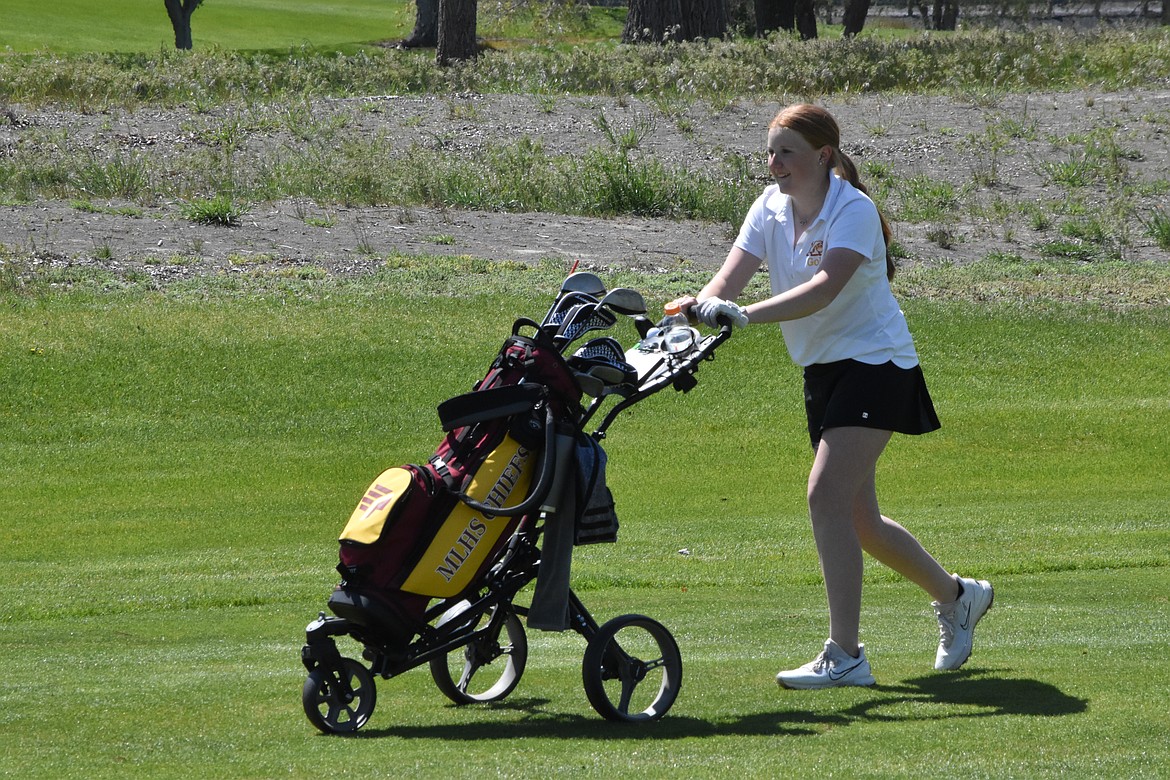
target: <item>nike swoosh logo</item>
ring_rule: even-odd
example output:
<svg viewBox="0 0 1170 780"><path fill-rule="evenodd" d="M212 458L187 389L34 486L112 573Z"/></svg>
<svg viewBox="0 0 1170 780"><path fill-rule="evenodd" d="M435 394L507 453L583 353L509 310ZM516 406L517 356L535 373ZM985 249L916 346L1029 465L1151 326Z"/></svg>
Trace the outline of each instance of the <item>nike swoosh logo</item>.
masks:
<svg viewBox="0 0 1170 780"><path fill-rule="evenodd" d="M966 611L965 612L962 619L959 624L961 629L965 631L968 629L969 625L971 608L971 604L967 603L965 606Z"/></svg>
<svg viewBox="0 0 1170 780"><path fill-rule="evenodd" d="M839 671L835 668L829 670L828 675L830 679L835 681L841 679L855 669L862 663L861 659L855 659L855 663L846 669Z"/></svg>

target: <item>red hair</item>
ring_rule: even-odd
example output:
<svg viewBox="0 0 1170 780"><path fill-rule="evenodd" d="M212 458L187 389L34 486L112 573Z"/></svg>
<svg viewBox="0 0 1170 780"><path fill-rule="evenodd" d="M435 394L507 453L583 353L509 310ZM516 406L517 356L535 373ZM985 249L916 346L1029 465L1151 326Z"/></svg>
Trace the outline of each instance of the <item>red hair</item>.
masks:
<svg viewBox="0 0 1170 780"><path fill-rule="evenodd" d="M818 106L809 104L795 104L784 109L770 122L769 129L783 127L798 133L813 147L818 149L828 146L832 151L831 167L835 167L839 175L860 191L868 195L868 190L860 180L857 169L851 158L840 150L840 128L834 117L826 110ZM879 210L879 216L884 241L887 249L886 260L887 278L892 279L895 272L895 266L889 252L892 232L886 220Z"/></svg>

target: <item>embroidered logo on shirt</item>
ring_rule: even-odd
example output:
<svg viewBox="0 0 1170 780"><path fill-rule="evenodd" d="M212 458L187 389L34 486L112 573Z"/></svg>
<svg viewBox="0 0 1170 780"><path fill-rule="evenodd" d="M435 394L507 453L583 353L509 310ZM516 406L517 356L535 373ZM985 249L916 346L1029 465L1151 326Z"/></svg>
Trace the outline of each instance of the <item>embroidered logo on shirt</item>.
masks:
<svg viewBox="0 0 1170 780"><path fill-rule="evenodd" d="M812 245L806 259L806 267L818 267L822 257L825 243L821 240L817 240Z"/></svg>

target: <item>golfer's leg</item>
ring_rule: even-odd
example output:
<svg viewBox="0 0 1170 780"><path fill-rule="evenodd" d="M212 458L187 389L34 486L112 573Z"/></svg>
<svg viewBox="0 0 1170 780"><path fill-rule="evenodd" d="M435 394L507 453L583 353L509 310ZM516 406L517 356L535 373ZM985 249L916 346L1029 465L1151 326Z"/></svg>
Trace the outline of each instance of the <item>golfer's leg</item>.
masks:
<svg viewBox="0 0 1170 780"><path fill-rule="evenodd" d="M843 427L826 430L820 442L809 479L808 495L811 523L825 582L830 614L830 638L848 653L856 655L858 649L862 572L862 549L853 521L854 505L859 492L872 482L877 460L891 436L889 432L865 428Z"/></svg>
<svg viewBox="0 0 1170 780"><path fill-rule="evenodd" d="M947 603L957 598L957 584L953 577L945 570L909 531L896 522L880 513L877 500L875 483L872 474L869 482L857 496L854 511L854 525L863 550L882 563L925 590L933 600L943 603Z"/></svg>

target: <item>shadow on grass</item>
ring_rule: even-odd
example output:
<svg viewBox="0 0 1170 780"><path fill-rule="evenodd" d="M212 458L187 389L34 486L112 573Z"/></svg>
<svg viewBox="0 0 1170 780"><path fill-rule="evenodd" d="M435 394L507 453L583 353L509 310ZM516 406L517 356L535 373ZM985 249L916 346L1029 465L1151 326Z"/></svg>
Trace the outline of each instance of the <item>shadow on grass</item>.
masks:
<svg viewBox="0 0 1170 780"><path fill-rule="evenodd" d="M828 699L834 692L779 692L783 703L800 703L803 697L820 697L821 710L784 709L747 714L735 718L708 720L683 716L668 716L661 721L637 724L611 723L592 715L568 715L545 712L548 699L516 698L484 707L517 716L490 722L416 726L404 725L381 729L367 729L357 733L356 738L396 737L410 739L476 740L536 738L597 739L668 739L711 736L814 735L825 729L869 722L930 721L950 719L1026 715L1045 717L1077 714L1087 710L1088 701L1067 695L1051 684L1040 681L998 676L993 677L978 671L963 671L911 679L896 685L876 686L865 691L874 694L867 700L836 711ZM845 693L856 695L855 689Z"/></svg>
<svg viewBox="0 0 1170 780"><path fill-rule="evenodd" d="M1085 711L1089 703L1085 700L1067 695L1051 684L1034 680L987 675L976 670L931 675L907 680L897 685L875 687L883 696L855 706L846 711L853 719L895 721L902 720L930 720L1011 715L1054 716L1077 714ZM928 709L917 709L911 714L899 705L924 703L943 705L943 709L934 713ZM892 708L894 712L884 712L884 708Z"/></svg>

